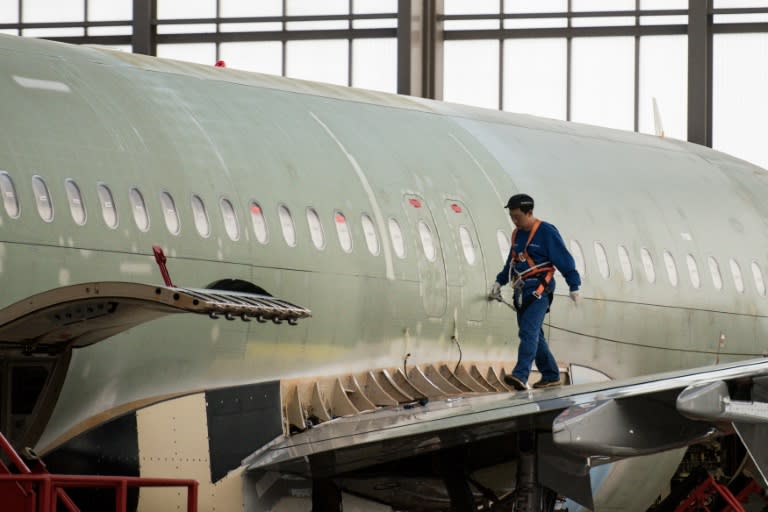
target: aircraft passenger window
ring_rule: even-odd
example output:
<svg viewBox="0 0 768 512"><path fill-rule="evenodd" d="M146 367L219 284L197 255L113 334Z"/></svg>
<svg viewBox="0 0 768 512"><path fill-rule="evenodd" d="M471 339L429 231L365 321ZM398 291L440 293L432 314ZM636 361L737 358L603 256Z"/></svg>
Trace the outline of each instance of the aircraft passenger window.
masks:
<svg viewBox="0 0 768 512"><path fill-rule="evenodd" d="M161 204L167 228L171 234L176 235L180 232L180 219L173 198L169 193L164 191L160 195Z"/></svg>
<svg viewBox="0 0 768 512"><path fill-rule="evenodd" d="M577 270L582 278L584 277L586 269L585 260L582 248L578 241L572 239L570 242L570 252L571 252L575 262Z"/></svg>
<svg viewBox="0 0 768 512"><path fill-rule="evenodd" d="M373 255L378 255L380 249L378 237L376 231L375 226L372 220L366 213L361 216L361 222L366 241L369 252Z"/></svg>
<svg viewBox="0 0 768 512"><path fill-rule="evenodd" d="M474 242L468 229L464 226L460 226L459 231L460 238L464 254L466 260L469 265L474 265L476 261L476 254Z"/></svg>
<svg viewBox="0 0 768 512"><path fill-rule="evenodd" d="M118 217L116 208L111 191L105 184L98 184L97 191L102 211L102 216L105 223L109 228L114 229L118 226Z"/></svg>
<svg viewBox="0 0 768 512"><path fill-rule="evenodd" d="M334 216L339 243L343 251L348 253L352 251L352 240L350 230L345 215L342 213L337 211Z"/></svg>
<svg viewBox="0 0 768 512"><path fill-rule="evenodd" d="M689 253L686 257L686 262L688 267L690 279L693 286L698 289L701 285L701 282L697 264L695 258Z"/></svg>
<svg viewBox="0 0 768 512"><path fill-rule="evenodd" d="M624 280L627 281L631 281L633 277L633 273L630 258L627 250L625 246L619 244L618 249L618 256Z"/></svg>
<svg viewBox="0 0 768 512"><path fill-rule="evenodd" d="M239 239L239 223L232 204L228 199L222 198L220 201L220 208L226 232L231 240L236 241Z"/></svg>
<svg viewBox="0 0 768 512"><path fill-rule="evenodd" d="M51 222L53 219L53 205L46 185L43 179L39 176L35 175L32 179L32 186L36 201L39 214L42 220L46 222Z"/></svg>
<svg viewBox="0 0 768 512"><path fill-rule="evenodd" d="M510 239L503 230L499 229L497 232L497 241L499 248L501 256L502 262L505 263L509 255L511 242Z"/></svg>
<svg viewBox="0 0 768 512"><path fill-rule="evenodd" d="M0 172L0 193L2 193L4 206L7 213L11 218L18 218L20 211L19 204L17 198L14 184L9 174L5 172Z"/></svg>
<svg viewBox="0 0 768 512"><path fill-rule="evenodd" d="M610 270L607 257L607 254L602 244L596 241L594 244L595 253L600 273L606 279L610 277Z"/></svg>
<svg viewBox="0 0 768 512"><path fill-rule="evenodd" d="M293 248L296 244L296 236L292 216L289 209L284 205L280 205L278 209L278 214L284 239L287 244Z"/></svg>
<svg viewBox="0 0 768 512"><path fill-rule="evenodd" d="M745 289L741 271L739 264L735 260L731 258L729 261L731 271L735 287L739 293L743 293Z"/></svg>
<svg viewBox="0 0 768 512"><path fill-rule="evenodd" d="M70 207L72 217L76 224L80 225L84 225L86 221L86 212L81 193L79 188L73 180L67 179L65 182L65 187Z"/></svg>
<svg viewBox="0 0 768 512"><path fill-rule="evenodd" d="M712 256L707 258L711 276L714 286L717 290L721 290L723 285L718 263Z"/></svg>
<svg viewBox="0 0 768 512"><path fill-rule="evenodd" d="M401 259L405 257L405 246L403 237L401 229L399 224L394 218L390 218L388 223L390 234L391 239L395 253Z"/></svg>
<svg viewBox="0 0 768 512"><path fill-rule="evenodd" d="M193 218L195 226L200 236L207 238L210 234L210 224L208 215L204 204L201 198L197 195L193 195L191 201L193 213Z"/></svg>
<svg viewBox="0 0 768 512"><path fill-rule="evenodd" d="M678 274L676 264L672 254L667 251L663 251L663 257L669 281L673 286L677 286L678 282Z"/></svg>
<svg viewBox="0 0 768 512"><path fill-rule="evenodd" d="M751 266L752 271L757 291L758 291L759 295L764 296L766 295L766 287L762 271L759 265L756 261L752 261Z"/></svg>
<svg viewBox="0 0 768 512"><path fill-rule="evenodd" d="M251 214L252 225L254 233L258 242L265 245L268 241L268 232L266 223L261 206L255 202L251 202L250 208Z"/></svg>
<svg viewBox="0 0 768 512"><path fill-rule="evenodd" d="M132 206L134 219L137 226L141 231L146 232L149 228L149 218L145 203L142 195L137 188L131 188L129 194Z"/></svg>
<svg viewBox="0 0 768 512"><path fill-rule="evenodd" d="M315 209L308 208L306 213L312 241L317 249L323 249L325 245L323 228L319 217Z"/></svg>
<svg viewBox="0 0 768 512"><path fill-rule="evenodd" d="M435 261L436 251L433 240L431 230L424 221L419 221L418 225L418 229L420 236L424 253L426 257L429 261Z"/></svg>
<svg viewBox="0 0 768 512"><path fill-rule="evenodd" d="M646 248L641 248L641 258L643 265L646 277L649 283L654 283L656 278L654 265L652 257L650 253Z"/></svg>

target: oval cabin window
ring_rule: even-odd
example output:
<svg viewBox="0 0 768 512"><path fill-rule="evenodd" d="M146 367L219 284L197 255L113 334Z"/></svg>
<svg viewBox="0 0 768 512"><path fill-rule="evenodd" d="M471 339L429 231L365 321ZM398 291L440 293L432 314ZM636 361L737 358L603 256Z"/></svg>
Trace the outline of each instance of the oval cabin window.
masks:
<svg viewBox="0 0 768 512"><path fill-rule="evenodd" d="M720 271L719 266L717 262L713 257L709 256L707 260L713 285L717 290L721 290L723 285Z"/></svg>
<svg viewBox="0 0 768 512"><path fill-rule="evenodd" d="M237 241L239 238L239 223L232 204L228 199L222 198L220 201L220 208L226 232L229 238L233 241Z"/></svg>
<svg viewBox="0 0 768 512"><path fill-rule="evenodd" d="M756 288L760 296L766 296L766 287L762 271L759 265L756 261L752 261L751 268Z"/></svg>
<svg viewBox="0 0 768 512"><path fill-rule="evenodd" d="M18 218L20 213L20 209L14 184L9 174L5 172L0 172L0 193L2 193L3 203L5 210L9 217L14 218Z"/></svg>
<svg viewBox="0 0 768 512"><path fill-rule="evenodd" d="M296 235L292 217L290 210L284 205L280 205L278 208L278 214L281 226L283 237L287 245L293 247L296 245Z"/></svg>
<svg viewBox="0 0 768 512"><path fill-rule="evenodd" d="M464 226L459 226L459 234L464 254L466 260L469 265L474 265L476 261L476 254L474 242L472 238L471 234L468 229Z"/></svg>
<svg viewBox="0 0 768 512"><path fill-rule="evenodd" d="M667 273L668 279L671 285L676 287L678 284L678 274L676 264L674 258L670 252L664 250L663 257Z"/></svg>
<svg viewBox="0 0 768 512"><path fill-rule="evenodd" d="M633 278L633 272L632 268L629 254L625 246L619 244L618 249L618 257L624 280L630 282Z"/></svg>
<svg viewBox="0 0 768 512"><path fill-rule="evenodd" d="M101 207L102 217L105 223L109 228L114 229L118 226L118 216L112 193L108 186L100 183L97 187L97 193Z"/></svg>
<svg viewBox="0 0 768 512"><path fill-rule="evenodd" d="M570 251L574 259L576 266L576 268L582 278L584 278L586 269L584 254L581 246L578 241L572 239L569 244L570 246Z"/></svg>
<svg viewBox="0 0 768 512"><path fill-rule="evenodd" d="M33 176L32 180L33 194L34 192L38 212L42 220L46 222L51 222L53 219L53 205L46 183L40 176Z"/></svg>
<svg viewBox="0 0 768 512"><path fill-rule="evenodd" d="M180 219L172 196L167 192L161 192L160 197L161 205L166 225L169 232L174 235L178 234L180 230Z"/></svg>
<svg viewBox="0 0 768 512"><path fill-rule="evenodd" d="M65 187L72 217L75 223L79 225L84 225L86 222L86 212L84 202L79 188L73 180L69 179L65 181Z"/></svg>
<svg viewBox="0 0 768 512"><path fill-rule="evenodd" d="M256 202L251 202L250 209L253 231L257 241L262 244L266 244L268 241L268 230L262 207Z"/></svg>
<svg viewBox="0 0 768 512"><path fill-rule="evenodd" d="M694 288L700 288L701 282L697 264L695 258L690 253L686 257L686 262L688 267L690 280Z"/></svg>
<svg viewBox="0 0 768 512"><path fill-rule="evenodd" d="M131 188L129 193L130 201L132 205L133 216L135 221L135 223L139 230L145 232L149 229L149 223L150 225L149 217L143 197L140 191L136 188Z"/></svg>
<svg viewBox="0 0 768 512"><path fill-rule="evenodd" d="M427 224L423 221L419 221L418 225L418 229L424 253L426 258L431 262L435 261L436 257L436 250L432 236L431 230Z"/></svg>
<svg viewBox="0 0 768 512"><path fill-rule="evenodd" d="M405 256L405 246L401 228L398 222L393 218L389 218L388 225L391 239L395 253L399 258L403 259Z"/></svg>
<svg viewBox="0 0 768 512"><path fill-rule="evenodd" d="M647 281L650 283L654 283L656 278L655 269L652 257L650 253L647 248L641 248L641 259L646 277Z"/></svg>
<svg viewBox="0 0 768 512"><path fill-rule="evenodd" d="M324 234L321 222L316 210L312 208L308 208L306 213L308 225L312 241L314 245L317 249L323 249L325 245Z"/></svg>
<svg viewBox="0 0 768 512"><path fill-rule="evenodd" d="M210 223L206 208L202 199L196 195L192 195L191 203L193 214L193 220L197 231L202 237L207 238L210 234Z"/></svg>
<svg viewBox="0 0 768 512"><path fill-rule="evenodd" d="M337 211L334 216L337 234L340 246L344 252L350 253L352 250L352 241L350 229L346 218L344 214Z"/></svg>
<svg viewBox="0 0 768 512"><path fill-rule="evenodd" d="M598 266L599 271L603 278L610 278L610 270L606 251L603 245L599 241L594 243L595 254Z"/></svg>
<svg viewBox="0 0 768 512"><path fill-rule="evenodd" d="M743 278L739 264L733 259L729 259L729 263L733 279L735 288L739 293L743 293L745 289L744 284Z"/></svg>
<svg viewBox="0 0 768 512"><path fill-rule="evenodd" d="M368 250L373 255L378 255L380 250L380 245L375 226L371 218L366 214L361 215L361 222Z"/></svg>

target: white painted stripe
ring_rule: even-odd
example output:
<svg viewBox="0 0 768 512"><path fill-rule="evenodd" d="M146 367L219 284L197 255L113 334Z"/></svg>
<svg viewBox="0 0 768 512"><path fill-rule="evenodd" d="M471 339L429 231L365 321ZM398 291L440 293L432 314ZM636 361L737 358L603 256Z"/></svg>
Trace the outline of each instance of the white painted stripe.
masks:
<svg viewBox="0 0 768 512"><path fill-rule="evenodd" d="M72 92L68 85L62 82L56 81L36 79L14 75L12 77L15 82L19 85L26 88L69 93Z"/></svg>
<svg viewBox="0 0 768 512"><path fill-rule="evenodd" d="M339 140L326 124L321 121L313 112L309 112L312 117L317 121L334 141L345 155L358 176L370 202L376 222L379 228L379 233L381 237L386 268L386 277L391 280L394 280L394 273L391 254L390 242L387 233L383 215L372 188L365 174L353 155L350 154Z"/></svg>

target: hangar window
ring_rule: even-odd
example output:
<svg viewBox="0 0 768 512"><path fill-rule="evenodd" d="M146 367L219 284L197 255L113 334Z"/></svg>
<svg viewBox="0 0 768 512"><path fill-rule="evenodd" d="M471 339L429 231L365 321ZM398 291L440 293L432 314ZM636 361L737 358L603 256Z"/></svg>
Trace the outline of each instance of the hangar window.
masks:
<svg viewBox="0 0 768 512"><path fill-rule="evenodd" d="M497 232L497 241L500 252L501 258L503 263L505 263L510 251L510 238L503 230L499 229Z"/></svg>
<svg viewBox="0 0 768 512"><path fill-rule="evenodd" d="M35 175L32 179L32 185L39 214L42 220L46 222L52 222L54 213L52 201L46 184L40 176Z"/></svg>
<svg viewBox="0 0 768 512"><path fill-rule="evenodd" d="M401 228L398 222L394 218L390 218L388 223L390 234L391 239L395 253L401 259L405 257L405 246Z"/></svg>
<svg viewBox="0 0 768 512"><path fill-rule="evenodd" d="M608 261L607 254L603 245L599 242L595 242L594 247L599 271L603 278L610 278L610 270Z"/></svg>
<svg viewBox="0 0 768 512"><path fill-rule="evenodd" d="M743 293L745 289L742 275L740 266L732 257L729 261L729 264L731 271L735 287L739 293Z"/></svg>
<svg viewBox="0 0 768 512"><path fill-rule="evenodd" d="M263 214L263 210L259 204L255 201L250 203L250 209L253 231L258 242L262 244L266 244L268 240L268 232L266 222Z"/></svg>
<svg viewBox="0 0 768 512"><path fill-rule="evenodd" d="M689 253L686 257L686 262L688 267L690 279L692 284L694 288L700 288L701 282L697 264L695 258Z"/></svg>
<svg viewBox="0 0 768 512"><path fill-rule="evenodd" d="M278 214L281 226L282 233L285 241L289 246L294 247L296 244L296 238L295 229L291 213L287 206L281 204L278 208Z"/></svg>
<svg viewBox="0 0 768 512"><path fill-rule="evenodd" d="M663 258L669 281L672 286L678 286L678 274L676 264L674 258L670 252L665 250L663 253Z"/></svg>
<svg viewBox="0 0 768 512"><path fill-rule="evenodd" d="M14 184L9 174L5 172L0 172L0 193L2 193L4 207L10 218L18 218L20 211L19 205Z"/></svg>
<svg viewBox="0 0 768 512"><path fill-rule="evenodd" d="M652 257L650 253L647 248L641 248L641 258L646 277L649 283L654 283L656 278L654 265Z"/></svg>
<svg viewBox="0 0 768 512"><path fill-rule="evenodd" d="M723 285L720 271L719 266L716 260L710 255L707 259L710 272L712 280L714 286L717 290L721 290Z"/></svg>
<svg viewBox="0 0 768 512"><path fill-rule="evenodd" d="M460 226L459 230L459 234L464 254L466 260L469 265L474 265L476 261L476 256L475 245L471 235L468 229L464 226Z"/></svg>
<svg viewBox="0 0 768 512"><path fill-rule="evenodd" d="M203 201L198 195L193 195L191 201L194 224L200 236L207 238L210 234L210 224L208 215Z"/></svg>
<svg viewBox="0 0 768 512"><path fill-rule="evenodd" d="M118 217L116 208L111 191L105 184L97 184L97 193L100 202L103 220L108 227L112 229L116 228L118 224Z"/></svg>
<svg viewBox="0 0 768 512"><path fill-rule="evenodd" d="M629 254L625 246L619 244L618 249L618 257L620 264L624 280L627 281L631 281L633 278L633 272L632 268Z"/></svg>
<svg viewBox="0 0 768 512"><path fill-rule="evenodd" d="M175 203L171 195L167 192L163 191L160 195L160 199L164 217L167 228L170 233L176 235L180 232L180 221L177 209L176 208Z"/></svg>
<svg viewBox="0 0 768 512"><path fill-rule="evenodd" d="M436 250L433 239L431 231L428 225L423 221L418 221L418 229L424 253L427 259L431 262L435 261L436 255Z"/></svg>
<svg viewBox="0 0 768 512"><path fill-rule="evenodd" d="M132 205L133 215L136 225L141 231L146 232L149 228L150 221L142 193L136 188L131 188L129 193L130 201Z"/></svg>
<svg viewBox="0 0 768 512"><path fill-rule="evenodd" d="M756 288L760 296L766 296L766 287L762 271L759 265L756 261L752 261L751 268Z"/></svg>
<svg viewBox="0 0 768 512"><path fill-rule="evenodd" d="M576 268L582 278L584 277L586 269L585 260L582 248L578 241L574 240L570 240L570 250L575 261Z"/></svg>
<svg viewBox="0 0 768 512"><path fill-rule="evenodd" d="M76 224L83 225L86 223L86 212L84 202L79 188L73 180L67 179L65 182L65 187L70 207L72 217Z"/></svg>
<svg viewBox="0 0 768 512"><path fill-rule="evenodd" d="M220 208L226 232L231 240L236 241L239 239L239 223L232 204L228 199L222 198L220 201Z"/></svg>
<svg viewBox="0 0 768 512"><path fill-rule="evenodd" d="M366 242L369 252L373 255L378 255L380 249L379 242L375 226L370 216L366 214L362 214L361 218L361 222Z"/></svg>
<svg viewBox="0 0 768 512"><path fill-rule="evenodd" d="M343 251L348 253L352 251L352 241L351 234L347 220L344 214L337 211L334 216L337 233L340 245Z"/></svg>
<svg viewBox="0 0 768 512"><path fill-rule="evenodd" d="M312 208L308 208L306 212L308 224L312 241L317 249L323 249L325 245L324 234L321 222L316 210Z"/></svg>

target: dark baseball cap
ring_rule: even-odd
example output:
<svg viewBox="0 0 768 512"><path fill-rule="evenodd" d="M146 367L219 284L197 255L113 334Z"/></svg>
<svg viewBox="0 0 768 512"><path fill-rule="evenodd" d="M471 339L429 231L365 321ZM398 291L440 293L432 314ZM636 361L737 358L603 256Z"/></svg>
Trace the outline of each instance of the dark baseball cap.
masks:
<svg viewBox="0 0 768 512"><path fill-rule="evenodd" d="M505 208L510 209L515 209L520 208L524 206L534 207L534 201L532 197L526 194L517 194L510 197L505 207Z"/></svg>

